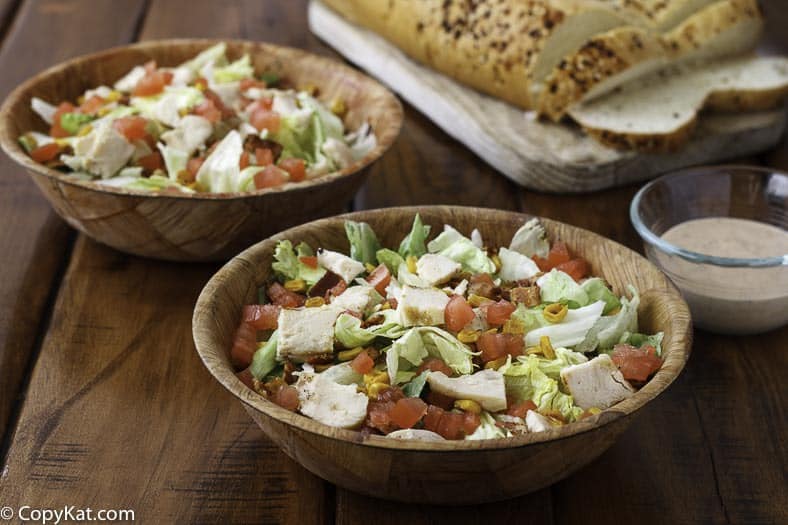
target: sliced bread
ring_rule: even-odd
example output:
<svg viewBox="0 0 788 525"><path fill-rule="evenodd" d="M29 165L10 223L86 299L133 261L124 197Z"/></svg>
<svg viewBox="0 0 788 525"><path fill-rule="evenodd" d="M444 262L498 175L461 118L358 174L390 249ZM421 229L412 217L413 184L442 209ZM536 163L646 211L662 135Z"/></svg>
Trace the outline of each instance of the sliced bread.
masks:
<svg viewBox="0 0 788 525"><path fill-rule="evenodd" d="M618 86L670 64L681 62L699 62L748 52L754 48L761 33L763 22L756 0L720 0L696 12L667 34L659 34L641 27L619 27L592 38L576 52L564 58L546 79L536 108L540 114L558 122L571 106L579 102L591 100L613 90Z"/></svg>
<svg viewBox="0 0 788 525"><path fill-rule="evenodd" d="M651 26L658 32L664 32L673 28L698 11L719 0L608 0L623 7L637 11L643 14L643 16L649 20Z"/></svg>
<svg viewBox="0 0 788 525"><path fill-rule="evenodd" d="M615 91L597 99L574 106L568 113L585 131L601 142L612 147L653 152L661 152L675 150L684 144L690 136L699 112L706 107L718 110L734 110L739 111L767 109L780 103L788 92L788 57L740 57L708 64L703 69L685 65L662 71L626 84Z"/></svg>

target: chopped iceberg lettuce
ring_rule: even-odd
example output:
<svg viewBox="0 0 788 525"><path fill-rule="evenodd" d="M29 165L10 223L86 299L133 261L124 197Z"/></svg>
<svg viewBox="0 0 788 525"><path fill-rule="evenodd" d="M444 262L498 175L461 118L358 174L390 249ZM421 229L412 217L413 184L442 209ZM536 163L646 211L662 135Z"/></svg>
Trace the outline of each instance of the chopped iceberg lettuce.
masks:
<svg viewBox="0 0 788 525"><path fill-rule="evenodd" d="M553 303L565 301L576 303L577 306L585 306L590 304L589 297L586 291L569 275L559 270L553 269L550 272L543 275L537 280L537 284L540 288L541 300L546 303Z"/></svg>
<svg viewBox="0 0 788 525"><path fill-rule="evenodd" d="M540 272L539 268L534 261L527 256L515 251L501 247L498 254L501 262L501 269L498 276L504 281L512 282L531 278Z"/></svg>
<svg viewBox="0 0 788 525"><path fill-rule="evenodd" d="M243 191L240 187L240 176L241 170L239 166L240 157L243 152L243 143L238 131L232 130L218 144L212 153L205 159L196 176L197 182L208 191L215 192L230 192Z"/></svg>
<svg viewBox="0 0 788 525"><path fill-rule="evenodd" d="M427 248L430 253L437 253L445 256L461 264L464 270L476 273L486 273L491 274L496 271L495 265L492 260L488 257L485 251L475 246L471 240L461 234L455 229L449 225L445 225L444 230L440 235L428 243Z"/></svg>
<svg viewBox="0 0 788 525"><path fill-rule="evenodd" d="M584 354L561 347L553 349L556 355L556 359L551 359L535 356L520 356L517 360L525 361L533 357L537 359L537 364L541 371L552 378L558 380L560 376L560 370L568 366L585 362L589 360Z"/></svg>
<svg viewBox="0 0 788 525"><path fill-rule="evenodd" d="M57 110L55 106L37 97L33 97L31 100L31 107L34 112L39 115L44 122L50 125L53 124L53 119L54 115Z"/></svg>
<svg viewBox="0 0 788 525"><path fill-rule="evenodd" d="M396 252L387 248L376 251L376 258L378 262L384 264L392 275L396 275L400 265L405 264L405 260Z"/></svg>
<svg viewBox="0 0 788 525"><path fill-rule="evenodd" d="M402 387L403 393L408 397L419 397L425 386L427 381L427 377L431 371L425 370L420 374L416 376L410 381Z"/></svg>
<svg viewBox="0 0 788 525"><path fill-rule="evenodd" d="M392 384L396 384L397 373L401 370L412 370L419 366L427 356L439 357L458 374L470 374L473 369L472 359L475 354L465 345L448 332L436 327L416 327L410 329L386 350L386 363Z"/></svg>
<svg viewBox="0 0 788 525"><path fill-rule="evenodd" d="M249 54L244 54L241 58L225 66L213 68L213 80L217 83L228 83L254 77L254 69Z"/></svg>
<svg viewBox="0 0 788 525"><path fill-rule="evenodd" d="M569 422L574 421L584 410L574 405L573 397L560 391L558 381L545 373L539 366L539 359L535 356L527 356L521 360L505 365L499 369L504 374L507 396L517 401L530 400L536 404L539 412L557 411Z"/></svg>
<svg viewBox="0 0 788 525"><path fill-rule="evenodd" d="M527 347L538 345L541 337L548 336L553 347L572 347L582 342L590 330L601 316L605 303L601 300L587 306L576 309L569 309L565 317L561 322L540 327L525 333L525 343Z"/></svg>
<svg viewBox="0 0 788 525"><path fill-rule="evenodd" d="M254 355L250 369L251 374L258 380L262 380L277 366L276 357L276 353L278 338L277 331L274 331L267 342L260 344Z"/></svg>
<svg viewBox="0 0 788 525"><path fill-rule="evenodd" d="M174 181L178 181L178 175L186 169L189 158L188 153L173 147L167 146L162 143L158 143L157 146L161 153L164 160L167 173L170 179Z"/></svg>
<svg viewBox="0 0 788 525"><path fill-rule="evenodd" d="M511 437L511 433L506 429L497 425L496 421L490 413L486 411L482 411L480 415L480 424L473 433L465 437L466 440L496 439L501 438Z"/></svg>
<svg viewBox="0 0 788 525"><path fill-rule="evenodd" d="M180 67L185 67L190 69L194 72L198 72L204 67L209 64L226 62L225 54L226 52L226 43L221 42L206 49L190 60L183 63Z"/></svg>
<svg viewBox="0 0 788 525"><path fill-rule="evenodd" d="M60 115L60 126L71 135L76 135L84 125L95 119L92 115L75 112L68 112Z"/></svg>
<svg viewBox="0 0 788 525"><path fill-rule="evenodd" d="M383 323L372 325L366 328L362 328L361 324L361 320L354 316L346 313L341 314L337 319L334 328L336 340L348 349L371 344L378 336L390 339L395 339L403 335L406 329L398 324L398 317L395 310L387 310L380 313L383 318Z"/></svg>
<svg viewBox="0 0 788 525"><path fill-rule="evenodd" d="M596 277L585 280L581 285L581 288L585 291L589 299L589 302L594 302L601 300L605 302L605 307L602 314L605 315L620 307L621 303L618 297L616 297L608 287L603 279Z"/></svg>
<svg viewBox="0 0 788 525"><path fill-rule="evenodd" d="M431 225L424 225L418 212L414 218L411 230L408 234L401 242L399 248L399 253L403 258L409 256L419 257L423 255L427 252L426 244L426 240L429 235L431 229Z"/></svg>
<svg viewBox="0 0 788 525"><path fill-rule="evenodd" d="M315 267L305 264L301 261L301 257L313 256L314 252L307 244L302 242L294 249L290 240L283 240L278 242L274 252L274 261L272 264L273 271L284 280L303 279L307 286L311 286L318 282L325 274L326 270L319 266Z"/></svg>
<svg viewBox="0 0 788 525"><path fill-rule="evenodd" d="M372 264L376 262L376 253L382 248L374 231L369 224L362 222L358 222L346 220L344 224L345 231L350 245L350 257L360 262Z"/></svg>

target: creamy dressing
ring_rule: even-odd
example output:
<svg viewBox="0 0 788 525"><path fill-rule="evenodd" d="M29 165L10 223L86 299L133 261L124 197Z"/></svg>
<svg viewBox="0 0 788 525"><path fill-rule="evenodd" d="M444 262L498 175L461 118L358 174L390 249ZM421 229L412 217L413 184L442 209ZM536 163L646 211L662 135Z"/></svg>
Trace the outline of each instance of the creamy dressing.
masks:
<svg viewBox="0 0 788 525"><path fill-rule="evenodd" d="M661 266L681 290L690 306L696 325L716 332L744 334L761 332L778 327L788 322L788 267L756 268L731 268L695 263L661 253L654 253ZM723 217L712 217L686 221L671 228L662 235L663 239L681 248L706 255L745 258L779 257L788 254L788 232L778 227L751 220Z"/></svg>

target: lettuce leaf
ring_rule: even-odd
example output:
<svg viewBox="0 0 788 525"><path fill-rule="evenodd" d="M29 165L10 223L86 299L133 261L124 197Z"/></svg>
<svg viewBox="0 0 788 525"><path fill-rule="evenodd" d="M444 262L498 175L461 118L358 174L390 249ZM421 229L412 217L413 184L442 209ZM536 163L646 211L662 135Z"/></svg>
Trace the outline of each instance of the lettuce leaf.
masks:
<svg viewBox="0 0 788 525"><path fill-rule="evenodd" d="M253 357L252 363L250 367L250 372L256 379L261 380L266 376L277 366L276 357L276 353L278 341L278 336L277 331L274 331L268 341L259 345Z"/></svg>
<svg viewBox="0 0 788 525"><path fill-rule="evenodd" d="M498 276L504 281L509 282L530 278L540 272L539 268L533 260L526 256L518 252L501 247L498 253L501 263L501 269Z"/></svg>
<svg viewBox="0 0 788 525"><path fill-rule="evenodd" d="M403 393L408 397L419 397L427 381L427 377L430 373L427 369L420 374L416 376L410 381L402 387Z"/></svg>
<svg viewBox="0 0 788 525"><path fill-rule="evenodd" d="M363 381L363 376L352 369L351 362L347 362L332 366L320 374L336 383L344 385L355 384L361 384Z"/></svg>
<svg viewBox="0 0 788 525"><path fill-rule="evenodd" d="M218 83L228 83L254 77L254 69L251 63L250 55L244 54L241 58L223 67L217 67L213 69L213 80Z"/></svg>
<svg viewBox="0 0 788 525"><path fill-rule="evenodd" d="M570 276L564 272L554 269L539 278L536 282L540 288L541 300L546 303L555 303L565 301L571 301L582 307L590 304L589 296L585 290Z"/></svg>
<svg viewBox="0 0 788 525"><path fill-rule="evenodd" d="M226 42L221 42L206 49L190 60L183 63L180 66L190 68L193 72L197 72L209 63L221 63L226 62L225 54L226 52Z"/></svg>
<svg viewBox="0 0 788 525"><path fill-rule="evenodd" d="M360 262L374 264L377 260L376 253L382 248L374 231L369 224L362 222L358 222L346 220L344 224L345 230L350 246L350 257Z"/></svg>
<svg viewBox="0 0 788 525"><path fill-rule="evenodd" d="M243 152L243 142L239 133L234 130L228 133L205 160L201 166L196 176L196 180L206 191L215 192L230 192L243 191L240 187L240 178L241 170L239 166L240 157Z"/></svg>
<svg viewBox="0 0 788 525"><path fill-rule="evenodd" d="M469 271L473 273L486 273L491 274L496 271L495 265L492 260L488 257L485 251L475 246L471 240L461 234L455 229L449 225L445 225L444 230L440 235L428 243L427 248L430 253L438 253L460 263L465 271Z"/></svg>
<svg viewBox="0 0 788 525"><path fill-rule="evenodd" d="M507 396L519 401L530 400L536 404L539 412L557 411L570 422L575 420L584 411L580 408L575 406L572 397L560 391L557 380L547 375L539 366L539 359L533 355L518 359L518 362L505 365L498 370L504 374Z"/></svg>
<svg viewBox="0 0 788 525"><path fill-rule="evenodd" d="M326 272L324 268L320 267L314 268L301 262L300 257L312 256L314 253L310 247L305 243L301 243L294 249L290 240L282 240L277 243L274 254L274 261L271 266L278 276L283 280L302 279L306 282L307 286L312 286L321 279Z"/></svg>
<svg viewBox="0 0 788 525"><path fill-rule="evenodd" d="M657 356L661 356L662 350L661 346L665 334L661 332L651 335L639 333L632 333L626 332L618 343L625 343L637 348L641 348L646 345L649 345L655 348Z"/></svg>
<svg viewBox="0 0 788 525"><path fill-rule="evenodd" d="M92 121L94 117L90 115L76 112L68 112L70 113L65 113L60 116L60 123L62 128L72 135L76 135L84 125Z"/></svg>
<svg viewBox="0 0 788 525"><path fill-rule="evenodd" d="M186 170L189 157L187 153L175 148L166 145L160 142L157 146L161 153L164 160L167 173L169 178L174 181L178 181L178 174L183 171Z"/></svg>
<svg viewBox="0 0 788 525"><path fill-rule="evenodd" d="M587 334L601 316L605 302L599 301L577 309L570 309L563 320L559 323L546 325L527 332L525 336L525 343L527 347L538 345L541 336L549 337L553 347L572 347L584 341Z"/></svg>
<svg viewBox="0 0 788 525"><path fill-rule="evenodd" d="M482 411L480 418L481 423L473 433L465 437L466 440L496 439L501 438L511 437L511 433L506 429L496 425L496 421L490 413L486 411Z"/></svg>
<svg viewBox="0 0 788 525"><path fill-rule="evenodd" d="M588 279L581 284L581 288L585 291L589 299L589 302L595 302L601 300L605 302L605 307L602 314L605 315L619 307L620 307L621 303L618 297L617 298L608 287L603 279L596 277Z"/></svg>
<svg viewBox="0 0 788 525"><path fill-rule="evenodd" d="M354 316L344 313L338 317L334 328L336 340L342 344L345 348L354 348L371 344L378 336L390 339L395 339L401 337L405 332L405 328L399 325L396 310L391 310L382 311L379 315L383 316L383 322L363 329L361 325L361 320Z"/></svg>
<svg viewBox="0 0 788 525"><path fill-rule="evenodd" d="M448 332L436 327L416 327L409 330L386 350L386 362L391 382L395 384L400 370L408 371L414 369L420 365L426 357L431 356L440 358L458 374L470 374L473 369L472 359L475 354L465 345Z"/></svg>
<svg viewBox="0 0 788 525"><path fill-rule="evenodd" d="M396 275L399 268L402 264L405 264L405 260L396 252L386 248L376 251L376 258L378 262L384 264L392 275Z"/></svg>
<svg viewBox="0 0 788 525"><path fill-rule="evenodd" d="M560 376L560 370L568 366L587 362L588 358L583 354L563 347L559 347L554 349L557 358L551 360L546 358L535 356L522 356L518 357L518 361L526 361L532 357L537 359L537 365L542 372L553 379L559 380Z"/></svg>
<svg viewBox="0 0 788 525"><path fill-rule="evenodd" d="M417 213L414 218L411 230L405 238L401 241L398 252L404 258L410 256L420 257L427 252L426 241L432 226L423 224L419 214Z"/></svg>

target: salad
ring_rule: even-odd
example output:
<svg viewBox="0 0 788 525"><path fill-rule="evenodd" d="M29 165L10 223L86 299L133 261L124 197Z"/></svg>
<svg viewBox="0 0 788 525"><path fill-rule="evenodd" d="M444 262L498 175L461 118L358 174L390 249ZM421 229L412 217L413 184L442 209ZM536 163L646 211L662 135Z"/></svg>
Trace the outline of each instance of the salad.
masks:
<svg viewBox="0 0 788 525"><path fill-rule="evenodd" d="M468 237L449 225L429 243L430 228L416 215L409 233L396 248L382 247L369 224L346 221L349 254L282 241L276 246L272 268L275 278L260 289L259 304L245 305L230 355L241 380L269 400L327 425L396 438L428 440L491 439L543 431L593 415L629 397L661 367L661 333L645 334L638 332L638 291L629 287L629 297L617 297L602 278L589 276L589 263L572 255L564 242L549 243L544 228L536 218L519 228L508 247L486 247L477 229Z"/></svg>
<svg viewBox="0 0 788 525"><path fill-rule="evenodd" d="M50 128L48 134L30 130L18 139L32 159L80 179L97 181L105 185L141 190L193 192L242 192L279 186L288 182L297 182L340 170L362 158L377 145L375 136L367 123L350 133L345 128L341 117L346 110L342 99L334 99L328 108L315 97L317 88L298 90L288 88L286 81L271 73L256 75L249 54L231 62L226 58L226 43L219 43L179 66L171 68L159 67L153 61L136 66L112 86L101 86L88 90L74 103L64 101L56 105L35 97L31 101L32 108Z"/></svg>

